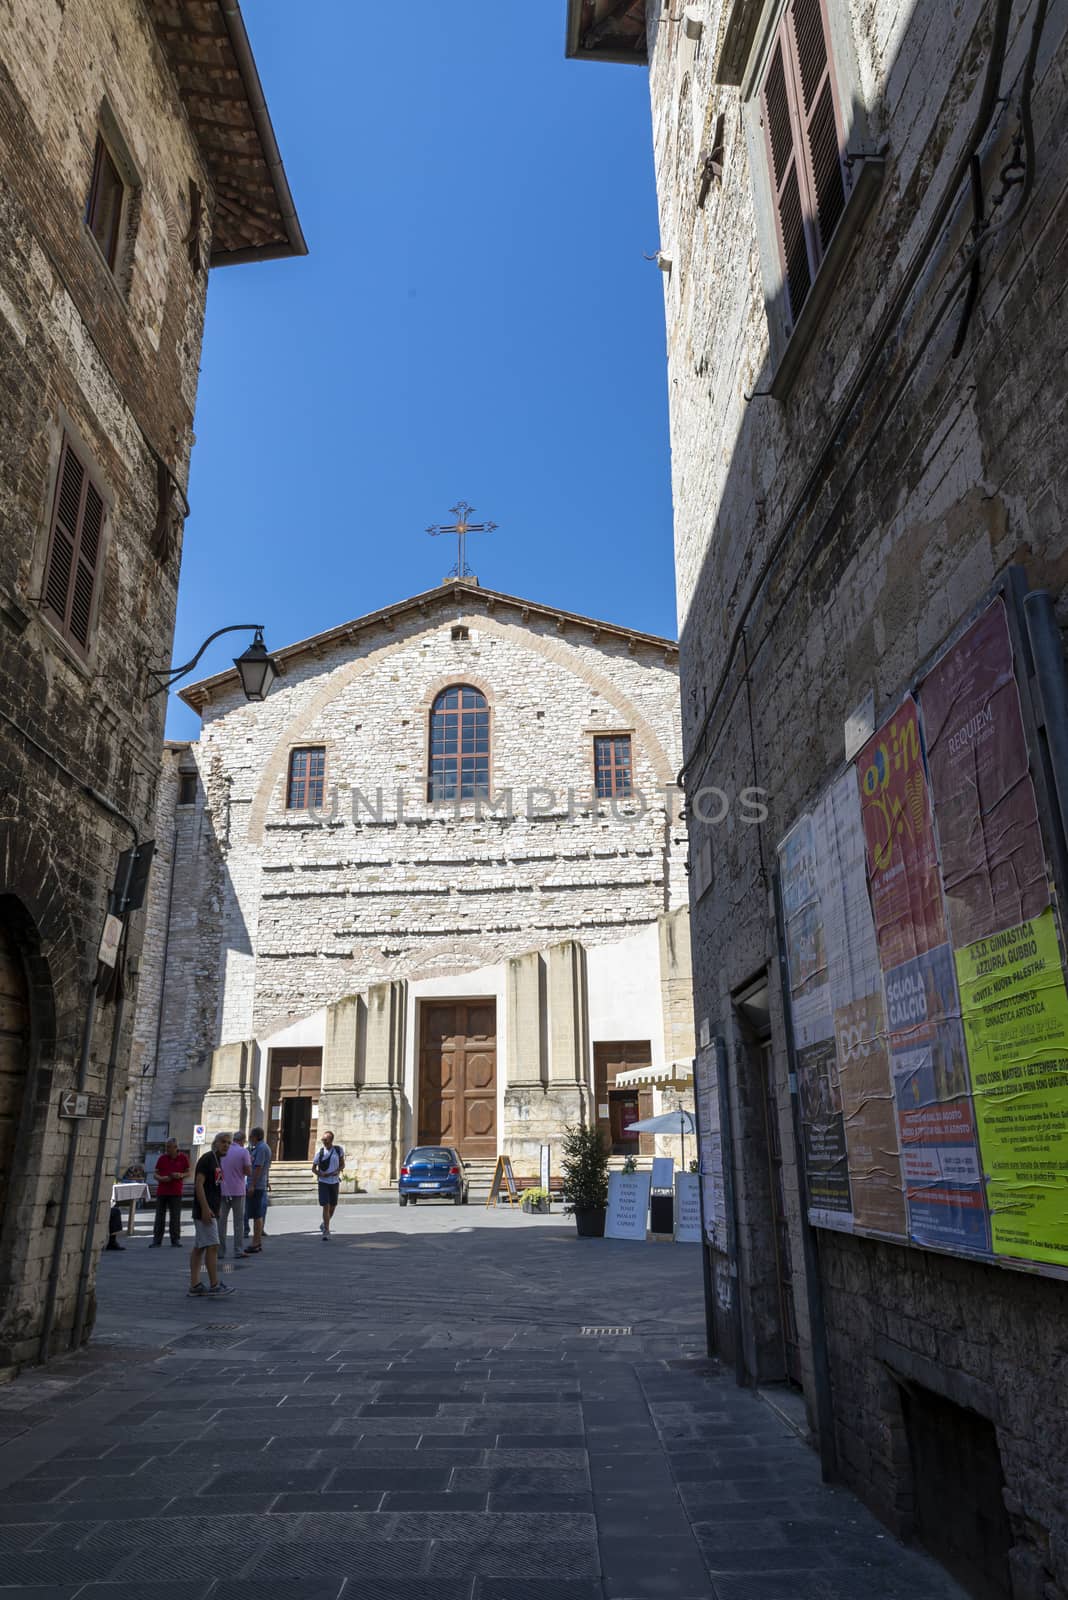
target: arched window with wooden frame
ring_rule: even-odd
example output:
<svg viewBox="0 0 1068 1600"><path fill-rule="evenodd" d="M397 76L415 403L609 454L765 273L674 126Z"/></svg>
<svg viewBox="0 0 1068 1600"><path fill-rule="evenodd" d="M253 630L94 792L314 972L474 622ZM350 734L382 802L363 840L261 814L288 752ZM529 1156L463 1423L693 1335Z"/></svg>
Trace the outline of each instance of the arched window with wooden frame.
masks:
<svg viewBox="0 0 1068 1600"><path fill-rule="evenodd" d="M490 782L490 708L481 690L469 685L457 684L442 690L433 701L430 713L429 742L428 799L431 803L473 799L488 795Z"/></svg>

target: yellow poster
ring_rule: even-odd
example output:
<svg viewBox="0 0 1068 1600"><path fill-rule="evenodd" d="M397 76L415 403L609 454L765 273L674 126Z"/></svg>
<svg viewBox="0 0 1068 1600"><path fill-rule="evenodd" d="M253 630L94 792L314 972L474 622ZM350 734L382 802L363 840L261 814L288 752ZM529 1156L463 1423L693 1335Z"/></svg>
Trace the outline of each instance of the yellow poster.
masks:
<svg viewBox="0 0 1068 1600"><path fill-rule="evenodd" d="M978 941L954 953L970 1064L977 1126L996 1254L1068 1266L1068 1000L1053 910L1049 908L1039 916Z"/></svg>

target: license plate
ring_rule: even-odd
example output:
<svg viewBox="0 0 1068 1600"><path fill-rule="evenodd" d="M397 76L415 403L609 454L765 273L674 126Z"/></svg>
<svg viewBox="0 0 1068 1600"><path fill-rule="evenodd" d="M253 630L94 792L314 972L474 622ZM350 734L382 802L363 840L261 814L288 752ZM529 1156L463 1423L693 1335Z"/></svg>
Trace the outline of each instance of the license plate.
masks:
<svg viewBox="0 0 1068 1600"><path fill-rule="evenodd" d="M439 1187L438 1183L430 1182L423 1182L418 1185L423 1189L435 1189Z"/></svg>

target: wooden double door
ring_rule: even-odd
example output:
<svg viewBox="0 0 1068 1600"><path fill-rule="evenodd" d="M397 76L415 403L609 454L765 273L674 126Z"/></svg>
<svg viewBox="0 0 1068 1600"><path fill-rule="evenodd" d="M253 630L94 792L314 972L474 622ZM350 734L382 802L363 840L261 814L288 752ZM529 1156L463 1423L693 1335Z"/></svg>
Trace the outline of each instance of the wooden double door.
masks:
<svg viewBox="0 0 1068 1600"><path fill-rule="evenodd" d="M318 1108L322 1071L322 1048L272 1049L269 1061L269 1123L268 1140L274 1159L282 1161L303 1161L311 1158L317 1145L318 1125Z"/></svg>
<svg viewBox="0 0 1068 1600"><path fill-rule="evenodd" d="M497 1155L497 1088L496 1001L491 1000L428 1002L421 1006L417 1132L418 1144L439 1144L456 1148L465 1159L491 1158Z"/></svg>

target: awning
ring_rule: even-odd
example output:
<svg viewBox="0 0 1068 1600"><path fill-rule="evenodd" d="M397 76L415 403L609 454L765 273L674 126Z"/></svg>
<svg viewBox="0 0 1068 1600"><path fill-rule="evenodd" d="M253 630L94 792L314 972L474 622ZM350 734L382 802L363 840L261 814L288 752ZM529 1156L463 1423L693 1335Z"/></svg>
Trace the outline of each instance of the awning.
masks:
<svg viewBox="0 0 1068 1600"><path fill-rule="evenodd" d="M632 1085L649 1084L680 1087L693 1082L693 1063L689 1059L656 1067L647 1066L629 1070L616 1075L614 1087L623 1087Z"/></svg>

